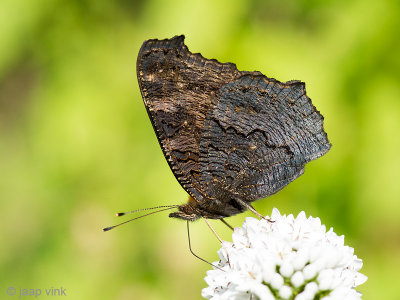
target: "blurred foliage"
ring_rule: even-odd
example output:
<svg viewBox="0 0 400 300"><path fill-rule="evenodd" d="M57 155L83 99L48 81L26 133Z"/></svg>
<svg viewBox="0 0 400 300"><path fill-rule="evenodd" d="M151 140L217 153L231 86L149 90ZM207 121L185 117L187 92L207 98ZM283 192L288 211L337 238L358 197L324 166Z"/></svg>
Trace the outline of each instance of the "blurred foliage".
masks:
<svg viewBox="0 0 400 300"><path fill-rule="evenodd" d="M363 271L370 279L361 288L365 299L400 299L400 289L395 283L400 267L400 158L399 154L400 104L400 8L397 0L318 1L314 0L193 1L173 0L132 1L78 0L63 1L49 0L2 0L0 5L0 218L2 222L0 240L0 292L3 299L8 285L18 288L65 288L69 299L199 299L207 265L194 258L187 249L186 223L168 218L166 212L140 220L105 234L100 228L119 222L113 216L114 212L159 205L184 203L188 196L176 181L163 156L142 102L136 79L135 64L138 51L143 41L150 38L167 38L184 33L190 50L218 60L235 62L240 70L257 70L282 81L297 79L306 82L307 93L325 117L325 127L333 146L329 154L307 165L305 174L276 195L254 204L261 213L268 214L275 205L283 212L296 214L301 211L320 217L325 224L346 237L346 241L364 261ZM201 256L212 261L217 259L218 243L204 223L200 221L191 226L193 248ZM217 231L227 240L231 233L218 222L213 222ZM239 226L249 212L229 219L233 225Z"/></svg>

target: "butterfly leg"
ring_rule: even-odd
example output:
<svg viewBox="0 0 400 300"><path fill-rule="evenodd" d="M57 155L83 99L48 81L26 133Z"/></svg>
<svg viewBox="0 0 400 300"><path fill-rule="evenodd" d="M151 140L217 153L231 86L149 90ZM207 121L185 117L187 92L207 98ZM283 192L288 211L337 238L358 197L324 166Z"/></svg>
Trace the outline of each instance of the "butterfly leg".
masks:
<svg viewBox="0 0 400 300"><path fill-rule="evenodd" d="M230 265L229 254L227 250L224 245L223 241L219 236L211 225L206 218L203 217L203 219L204 219L206 223L217 238L220 242L222 247L225 251L226 252L227 262L230 267ZM227 222L226 224L228 224Z"/></svg>
<svg viewBox="0 0 400 300"><path fill-rule="evenodd" d="M220 242L222 244L223 241L220 237L216 232L207 219L208 218L203 218L208 226Z"/></svg>
<svg viewBox="0 0 400 300"><path fill-rule="evenodd" d="M229 228L233 231L234 229L232 226L223 219L221 219L219 220L223 223Z"/></svg>
<svg viewBox="0 0 400 300"><path fill-rule="evenodd" d="M189 226L189 219L187 222L187 227L188 239L189 249L192 255L204 262L212 266L213 267L222 271L224 271L224 270L217 266L215 266L215 265L200 257L194 253L191 247L190 235Z"/></svg>
<svg viewBox="0 0 400 300"><path fill-rule="evenodd" d="M268 220L270 220L266 218L254 209L251 204L248 203L240 199L236 199L240 204L244 206L253 213L257 216L262 219Z"/></svg>

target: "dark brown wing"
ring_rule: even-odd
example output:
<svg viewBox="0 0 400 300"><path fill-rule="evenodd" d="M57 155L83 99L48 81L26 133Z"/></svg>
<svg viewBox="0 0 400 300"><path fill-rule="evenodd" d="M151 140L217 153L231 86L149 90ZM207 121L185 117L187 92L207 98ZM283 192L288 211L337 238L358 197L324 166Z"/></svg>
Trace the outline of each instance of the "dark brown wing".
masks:
<svg viewBox="0 0 400 300"><path fill-rule="evenodd" d="M297 81L284 83L268 78L263 75L245 75L239 79L222 87L213 101L211 108L206 120L200 145L200 152L207 154L200 156L200 169L201 177L200 182L204 187L204 193L208 195L210 199L220 202L231 203L233 198L249 202L274 194L302 174L306 163L323 155L328 152L331 146L323 127L323 118L313 105L305 92L304 83ZM217 211L211 200L210 205L207 209ZM220 203L218 207L225 207L230 206Z"/></svg>
<svg viewBox="0 0 400 300"><path fill-rule="evenodd" d="M220 63L215 60L206 59L199 54L189 52L182 35L170 39L145 41L140 49L137 61L137 74L142 97L164 154L176 178L183 187L196 201L201 202L204 197L200 180L200 168L199 164L200 150L200 142L204 125L211 103L219 89L224 85L237 79L244 74L250 74L249 72L239 72L233 63ZM259 75L258 71L250 73Z"/></svg>
<svg viewBox="0 0 400 300"><path fill-rule="evenodd" d="M139 84L144 102L164 154L175 176L182 186L195 200L181 207L179 212L172 216L191 220L200 216L218 218L235 214L245 210L234 199L250 202L274 194L303 173L306 163L323 155L331 148L323 126L323 117L315 108L305 93L304 84L298 81L283 83L265 76L258 72L246 72L238 71L235 65L206 59L199 54L192 54L184 44L184 36L177 36L171 39L161 40L148 40L142 46L138 55L137 70Z"/></svg>

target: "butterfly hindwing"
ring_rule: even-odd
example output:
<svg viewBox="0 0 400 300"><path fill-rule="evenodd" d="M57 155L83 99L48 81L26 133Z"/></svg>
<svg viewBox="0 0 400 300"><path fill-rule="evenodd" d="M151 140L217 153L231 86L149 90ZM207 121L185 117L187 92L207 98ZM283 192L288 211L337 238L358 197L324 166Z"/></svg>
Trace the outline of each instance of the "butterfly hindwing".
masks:
<svg viewBox="0 0 400 300"><path fill-rule="evenodd" d="M246 75L234 82L224 85L217 94L206 120L200 147L200 163L201 183L210 197L228 201L233 198L238 198L244 201L249 202L272 195L302 174L306 163L323 155L329 150L330 145L323 128L323 117L312 104L310 99L305 95L304 84L297 81L282 83L261 75Z"/></svg>

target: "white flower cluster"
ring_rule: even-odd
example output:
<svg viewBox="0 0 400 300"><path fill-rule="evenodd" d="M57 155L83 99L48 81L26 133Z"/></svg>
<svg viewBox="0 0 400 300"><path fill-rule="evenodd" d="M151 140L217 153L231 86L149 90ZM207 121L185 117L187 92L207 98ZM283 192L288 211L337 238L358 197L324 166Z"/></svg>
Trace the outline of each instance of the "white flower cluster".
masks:
<svg viewBox="0 0 400 300"><path fill-rule="evenodd" d="M307 300L311 299L332 300L356 300L361 299L361 294L354 288L368 280L366 276L358 272L362 266L362 260L357 258L353 248L344 245L344 237L334 233L332 227L327 233L319 218L308 217L302 212L295 218L291 215L281 215L278 210L274 209L270 218L273 222L263 219L247 218L241 228L235 228L233 235L233 243L224 241L219 252L220 261L213 263L220 268L208 271L205 280L209 286L202 290L202 297L209 299L253 299L269 300L280 299Z"/></svg>

